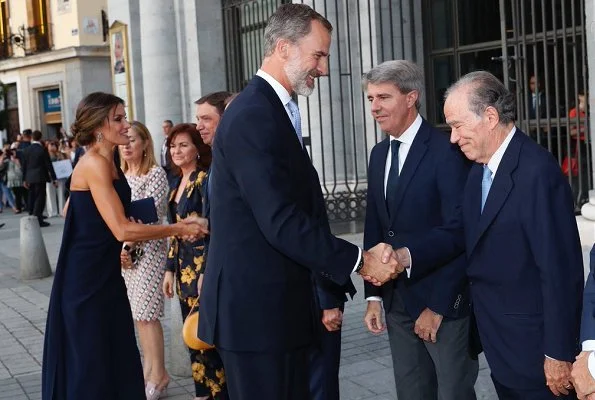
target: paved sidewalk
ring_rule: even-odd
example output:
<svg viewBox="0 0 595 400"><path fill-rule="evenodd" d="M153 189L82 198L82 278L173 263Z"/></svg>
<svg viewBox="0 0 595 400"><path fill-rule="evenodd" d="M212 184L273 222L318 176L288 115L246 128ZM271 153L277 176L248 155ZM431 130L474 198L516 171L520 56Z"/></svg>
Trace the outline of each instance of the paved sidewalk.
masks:
<svg viewBox="0 0 595 400"><path fill-rule="evenodd" d="M7 223L0 231L0 400L40 400L41 368L44 330L52 278L23 282L18 280L19 266L19 218L6 211L0 215L0 222ZM358 293L355 300L347 303L343 328L342 358L340 375L341 381L341 400L396 400L387 335L374 336L367 332L362 322L365 304L361 279L355 277ZM53 225L42 230L51 265L55 267L61 240L63 220L58 217L47 220ZM166 399L175 400L193 399L193 384L191 378L173 377ZM487 400L496 399L486 363L483 357L480 361L480 372L476 386L478 399ZM593 225L585 223L581 230L586 232L583 239L590 244L583 247L587 254L593 241ZM165 304L166 315L163 321L166 347L169 342L170 332L169 304ZM362 234L343 236L348 240L361 245ZM166 349L166 360L170 357Z"/></svg>

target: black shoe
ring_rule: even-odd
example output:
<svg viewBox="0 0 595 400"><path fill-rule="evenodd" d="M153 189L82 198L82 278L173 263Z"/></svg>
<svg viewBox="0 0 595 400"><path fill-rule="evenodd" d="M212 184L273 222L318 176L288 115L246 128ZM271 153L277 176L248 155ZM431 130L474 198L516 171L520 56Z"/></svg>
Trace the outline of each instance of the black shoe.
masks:
<svg viewBox="0 0 595 400"><path fill-rule="evenodd" d="M50 226L50 223L44 221L40 221L42 222L39 222L40 227L46 227Z"/></svg>
<svg viewBox="0 0 595 400"><path fill-rule="evenodd" d="M2 228L5 224L6 223L0 223L0 228Z"/></svg>
<svg viewBox="0 0 595 400"><path fill-rule="evenodd" d="M48 218L48 217L44 215L43 214L41 218L44 220Z"/></svg>

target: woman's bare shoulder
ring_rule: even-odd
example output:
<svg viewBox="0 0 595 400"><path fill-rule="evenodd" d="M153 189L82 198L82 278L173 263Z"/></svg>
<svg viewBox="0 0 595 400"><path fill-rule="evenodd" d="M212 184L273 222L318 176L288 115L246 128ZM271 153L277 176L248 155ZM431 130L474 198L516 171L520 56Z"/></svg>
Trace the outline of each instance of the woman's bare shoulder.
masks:
<svg viewBox="0 0 595 400"><path fill-rule="evenodd" d="M88 152L77 164L72 173L70 190L90 190L89 182L92 178L95 181L102 181L104 180L111 181L112 172L111 171L112 167L107 159L94 152Z"/></svg>

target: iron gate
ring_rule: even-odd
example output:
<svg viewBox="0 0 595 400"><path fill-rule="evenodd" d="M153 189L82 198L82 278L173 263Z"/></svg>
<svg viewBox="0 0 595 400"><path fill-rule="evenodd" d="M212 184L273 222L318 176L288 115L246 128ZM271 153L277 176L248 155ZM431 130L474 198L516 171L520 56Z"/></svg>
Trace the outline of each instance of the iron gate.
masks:
<svg viewBox="0 0 595 400"><path fill-rule="evenodd" d="M472 0L426 0L425 37L427 51L428 91L429 102L434 107L428 107L430 120L442 125L445 121L442 112L444 90L458 77L477 69L488 70L498 76L517 97L517 125L554 155L571 184L577 208L588 199L588 190L592 181L592 161L588 128L588 108L586 103L587 73L587 61L585 31L585 0L483 0L479 2Z"/></svg>

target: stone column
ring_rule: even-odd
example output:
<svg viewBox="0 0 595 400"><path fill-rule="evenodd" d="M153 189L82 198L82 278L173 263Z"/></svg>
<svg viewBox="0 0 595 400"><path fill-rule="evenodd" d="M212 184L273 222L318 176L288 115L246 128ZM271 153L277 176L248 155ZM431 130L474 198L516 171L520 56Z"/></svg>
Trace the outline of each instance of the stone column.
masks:
<svg viewBox="0 0 595 400"><path fill-rule="evenodd" d="M172 120L174 124L182 121L182 114L180 80L180 69L178 63L178 49L176 33L176 22L174 6L173 2L164 2L152 0L139 0L139 12L141 44L142 74L145 118L144 122L153 136L155 153L159 155L164 138L161 127L163 120L168 119Z"/></svg>

